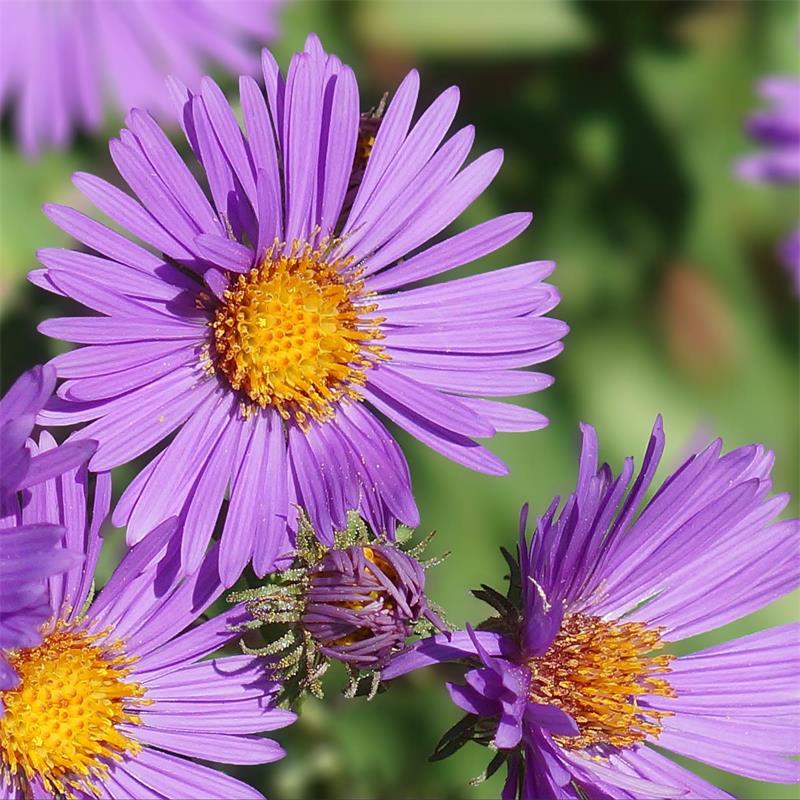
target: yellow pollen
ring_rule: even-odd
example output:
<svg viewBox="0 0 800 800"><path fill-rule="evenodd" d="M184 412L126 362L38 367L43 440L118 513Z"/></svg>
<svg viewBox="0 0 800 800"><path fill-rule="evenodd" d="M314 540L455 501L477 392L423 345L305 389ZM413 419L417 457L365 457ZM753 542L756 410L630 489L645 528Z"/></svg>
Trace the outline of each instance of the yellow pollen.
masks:
<svg viewBox="0 0 800 800"><path fill-rule="evenodd" d="M49 634L39 646L13 653L9 661L21 679L18 687L0 694L6 713L0 720L0 775L5 782L17 787L23 796L29 796L31 780L38 778L50 794L72 798L78 793L100 794L94 779L108 772L107 760L121 760L124 753L135 754L142 747L118 729L120 723L140 724L140 718L129 710L129 704L148 704L142 697L145 691L139 684L124 682L135 659L122 655L120 643L98 645L99 636L63 628Z"/></svg>
<svg viewBox="0 0 800 800"><path fill-rule="evenodd" d="M309 416L319 422L332 417L334 405L342 399L359 397L356 387L364 383L364 371L375 359L384 358L381 347L372 343L381 337L376 321L363 316L375 311L377 305L363 302L363 282L346 274L347 260L325 261L331 242L327 242L313 248L309 245L293 249L291 255L274 255L272 250L260 265L232 281L211 322L213 338L211 361L216 371L224 376L231 387L243 395L245 413L253 413L255 407L273 406L285 420L293 417L303 425Z"/></svg>
<svg viewBox="0 0 800 800"><path fill-rule="evenodd" d="M365 166L371 154L375 141L375 136L367 132L359 134L355 157L355 166L356 168Z"/></svg>
<svg viewBox="0 0 800 800"><path fill-rule="evenodd" d="M674 656L664 654L655 656L651 653L663 646L659 632L637 622L617 623L582 614L572 614L565 617L560 632L545 654L529 662L532 675L530 698L533 702L555 705L572 716L579 728L579 735L574 737L555 737L560 746L570 749L581 749L602 744L623 748L631 747L649 737L657 737L661 730L661 718L669 713L638 706L637 697L641 695L674 696L674 691L668 681L656 676L669 672L669 665Z"/></svg>

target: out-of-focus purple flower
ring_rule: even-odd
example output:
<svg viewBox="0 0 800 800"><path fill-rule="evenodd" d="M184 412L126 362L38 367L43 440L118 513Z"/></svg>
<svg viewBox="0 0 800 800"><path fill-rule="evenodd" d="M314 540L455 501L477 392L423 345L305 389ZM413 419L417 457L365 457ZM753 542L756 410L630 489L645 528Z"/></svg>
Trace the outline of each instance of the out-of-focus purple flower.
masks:
<svg viewBox="0 0 800 800"><path fill-rule="evenodd" d="M741 159L737 165L737 171L741 178L758 182L783 183L795 184L800 181L800 78L768 78L759 85L759 94L770 104L768 108L752 114L746 122L747 133L758 143L766 148L763 152Z"/></svg>
<svg viewBox="0 0 800 800"><path fill-rule="evenodd" d="M518 553L507 598L486 588L474 594L491 603L498 613L479 628L424 640L395 658L382 674L385 680L436 662L466 659L476 665L465 674L465 685L448 684L452 700L469 715L444 738L443 753L471 739L499 748L490 770L509 763L503 799L654 798L681 797L698 800L729 796L652 749L650 744L764 782L800 781L798 755L800 626L791 623L677 658L662 647L725 625L772 602L798 587L800 520L774 521L789 499L786 495L770 497L772 454L755 444L721 456L720 440L689 458L639 511L664 449L661 420L655 426L638 477L629 458L617 478L606 464L598 469L596 432L585 425L577 488L560 510L558 497L542 515L530 540L525 535L527 509L523 509Z"/></svg>
<svg viewBox="0 0 800 800"><path fill-rule="evenodd" d="M797 229L784 239L780 245L778 251L783 263L789 267L794 277L796 294L800 295L800 229Z"/></svg>
<svg viewBox="0 0 800 800"><path fill-rule="evenodd" d="M82 554L81 563L47 580L48 623L28 630L29 640L17 641L7 657L18 679L0 693L5 712L0 729L0 797L11 798L103 797L112 799L209 797L233 799L262 797L248 785L190 759L237 764L262 764L281 758L285 753L277 743L256 734L290 725L296 715L274 707L278 685L267 679L261 659L241 655L205 658L238 636L230 627L241 623L246 615L241 606L203 623L193 625L221 592L216 548L210 552L193 578L181 579L174 520L165 521L147 540L130 549L100 592L92 600L94 573L101 546L99 529L109 507L110 483L107 475L98 475L91 515L86 508L87 470L83 467L31 488L29 509L63 533L65 548ZM46 448L52 441L45 432L39 446Z"/></svg>
<svg viewBox="0 0 800 800"><path fill-rule="evenodd" d="M76 129L95 130L102 124L104 99L112 95L118 111L140 106L162 116L169 110L164 95L165 77L175 75L193 87L199 84L204 63L213 62L235 74L255 74L258 66L257 45L273 40L276 33L277 0L136 0L132 2L107 2L103 0L4 0L0 5L0 110L15 107L17 137L26 153L35 154L46 148L66 146Z"/></svg>
<svg viewBox="0 0 800 800"><path fill-rule="evenodd" d="M740 159L736 166L737 175L746 180L759 183L774 183L793 186L800 186L800 78L774 77L763 80L759 86L759 93L769 104L769 108L753 113L746 123L746 130L753 139L765 148L762 152ZM800 229L792 234L779 248L779 255L794 276L796 289L800 294Z"/></svg>
<svg viewBox="0 0 800 800"><path fill-rule="evenodd" d="M59 475L68 482L95 451L96 443L90 441L74 443L57 447L50 434L44 434L45 447L37 448L28 437L34 427L36 415L52 394L57 377L52 366L37 366L22 375L0 401L0 689L12 688L18 680L6 657L9 651L18 647L31 646L40 640L38 628L50 616L45 578L60 573L81 560L80 554L66 550L61 546L65 531L60 522L44 518L41 507L32 502L29 488Z"/></svg>
<svg viewBox="0 0 800 800"><path fill-rule="evenodd" d="M445 139L458 107L458 90L449 88L411 126L420 82L416 70L407 75L381 118L357 189L351 181L362 119L355 75L311 35L303 52L293 56L285 79L269 51L262 53L267 96L246 76L239 83L245 133L217 84L206 78L198 95L174 81L172 87L187 138L206 173L210 200L157 125L146 113L134 110L110 154L139 201L97 177L78 173L74 182L98 207L134 236L151 245L158 255L69 207L48 206L48 216L96 254L56 249L39 252L46 269L30 274L36 285L70 297L104 316L52 319L39 326L49 336L86 345L52 361L65 381L40 420L56 426L93 421L72 437L100 441L90 467L101 472L134 459L177 431L175 438L134 480L113 512L115 525L127 525L129 544L138 541L167 516L187 514L182 556L185 569L195 570L208 544L228 488L230 499L221 541L222 579L230 586L252 558L256 574L265 575L291 547L300 507L307 512L320 539L330 546L334 530L346 527L348 510L357 508L376 534L392 537L398 520L414 527L419 521L405 457L376 415L377 411L438 452L473 469L498 476L508 472L503 462L474 440L501 432L543 428L548 419L529 408L483 398L527 394L551 385L549 375L518 369L548 360L560 352L567 325L546 315L559 303L558 291L542 280L555 268L553 262L532 262L425 287L403 288L490 254L526 229L532 215L517 212L491 219L426 248L426 243L450 225L485 189L500 168L503 154L495 149L463 167L474 139L471 125Z"/></svg>
<svg viewBox="0 0 800 800"><path fill-rule="evenodd" d="M97 444L93 442L72 442L57 448L52 448L34 457L28 445L28 439L36 423L36 417L53 394L56 381L56 369L50 365L38 365L22 374L0 401L0 503L10 495L73 468L85 461L94 453Z"/></svg>

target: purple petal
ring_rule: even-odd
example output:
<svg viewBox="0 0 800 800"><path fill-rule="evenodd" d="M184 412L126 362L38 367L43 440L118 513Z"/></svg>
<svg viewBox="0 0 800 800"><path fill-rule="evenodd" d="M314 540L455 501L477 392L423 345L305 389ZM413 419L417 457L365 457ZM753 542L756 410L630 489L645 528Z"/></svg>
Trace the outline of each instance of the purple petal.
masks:
<svg viewBox="0 0 800 800"><path fill-rule="evenodd" d="M140 742L166 751L209 761L219 761L223 759L226 764L264 764L276 761L284 757L286 753L282 747L272 740L254 735L231 735L206 732L199 736L196 732L168 731L158 730L145 726L131 726L121 725L120 729Z"/></svg>
<svg viewBox="0 0 800 800"><path fill-rule="evenodd" d="M332 233L341 213L355 152L359 123L359 105L358 88L354 73L347 67L343 67L336 75L333 82L329 127L327 134L327 151L321 155L321 163L324 167L323 189L319 202L318 223L323 235Z"/></svg>
<svg viewBox="0 0 800 800"><path fill-rule="evenodd" d="M320 75L314 66L312 57L306 54L296 54L293 58L287 75L286 92L286 111L284 119L284 153L286 221L285 239L289 247L294 240L306 241L309 233L309 215L316 173L312 165L317 163L321 119L320 99L321 95Z"/></svg>
<svg viewBox="0 0 800 800"><path fill-rule="evenodd" d="M255 176L248 158L241 131L232 110L220 88L214 81L207 77L202 80L202 97L212 126L222 149L252 205L256 206L256 195Z"/></svg>
<svg viewBox="0 0 800 800"><path fill-rule="evenodd" d="M563 736L578 736L580 731L573 718L567 713L552 705L527 703L525 710L525 716L526 722L544 729L554 735Z"/></svg>
<svg viewBox="0 0 800 800"><path fill-rule="evenodd" d="M366 260L367 270L373 272L395 262L404 255L412 251L446 228L453 221L481 194L494 178L499 170L503 159L502 150L495 150L485 154L468 166L445 187L433 196L425 206L421 208L419 216L383 248Z"/></svg>
<svg viewBox="0 0 800 800"><path fill-rule="evenodd" d="M254 264L254 252L247 247L227 238L218 235L208 234L202 234L194 239L194 245L199 255L208 261L225 269L242 273L248 271Z"/></svg>
<svg viewBox="0 0 800 800"><path fill-rule="evenodd" d="M438 663L460 660L478 655L472 636L466 631L456 631L448 634L441 634L419 641L409 649L393 657L390 663L381 673L382 678L386 680L393 679L412 671ZM491 656L509 656L513 646L499 634L485 631L476 631L472 633Z"/></svg>
<svg viewBox="0 0 800 800"><path fill-rule="evenodd" d="M273 411L268 415L258 417L257 424L266 427L267 445L267 455L266 468L271 477L266 486L265 501L266 519L257 531L254 551L253 566L256 573L261 577L271 570L276 559L284 553L283 547L288 544L287 531L289 508L287 449L282 419Z"/></svg>
<svg viewBox="0 0 800 800"><path fill-rule="evenodd" d="M419 89L419 74L413 69L402 81L389 105L375 139L362 181L352 207L346 229L350 228L349 221L358 219L365 204L369 201L406 138L416 103Z"/></svg>
<svg viewBox="0 0 800 800"><path fill-rule="evenodd" d="M365 190L370 163L348 219L342 230L345 237L358 228L370 226L384 214L391 203L406 187L431 157L440 144L452 122L459 103L459 89L451 87L441 94L423 114L397 151L381 178L380 182L364 205L363 210L359 210L358 199ZM388 112L378 133L390 123Z"/></svg>
<svg viewBox="0 0 800 800"><path fill-rule="evenodd" d="M367 288L373 291L381 292L437 275L473 261L498 249L513 239L528 227L533 216L528 213L515 213L498 217L473 227L425 250L409 259L391 267L376 275L372 275L366 280Z"/></svg>
<svg viewBox="0 0 800 800"><path fill-rule="evenodd" d="M32 458L25 476L16 487L17 490L22 490L41 482L59 475L75 468L87 461L97 449L97 443L93 441L84 441L80 442L69 442Z"/></svg>
<svg viewBox="0 0 800 800"><path fill-rule="evenodd" d="M180 258L185 256L187 251L174 237L161 226L153 215L132 198L114 186L100 178L90 174L78 172L73 177L73 183L92 203L123 228L159 250L172 257Z"/></svg>
<svg viewBox="0 0 800 800"><path fill-rule="evenodd" d="M362 389L362 394L378 410L422 442L451 460L483 473L497 475L505 475L508 471L504 463L490 452L467 437L442 428L430 421L421 420L398 403L395 398L377 390Z"/></svg>
<svg viewBox="0 0 800 800"><path fill-rule="evenodd" d="M416 419L431 422L445 429L468 436L489 437L494 435L495 429L485 418L469 409L466 399L452 397L431 389L384 364L371 369L368 375L368 385L383 396L389 398L400 414L412 414Z"/></svg>
<svg viewBox="0 0 800 800"><path fill-rule="evenodd" d="M221 772L188 760L145 748L133 758L125 761L124 770L160 796L171 797L181 797L187 795L200 797L208 795L224 800L263 800L262 794L246 784Z"/></svg>

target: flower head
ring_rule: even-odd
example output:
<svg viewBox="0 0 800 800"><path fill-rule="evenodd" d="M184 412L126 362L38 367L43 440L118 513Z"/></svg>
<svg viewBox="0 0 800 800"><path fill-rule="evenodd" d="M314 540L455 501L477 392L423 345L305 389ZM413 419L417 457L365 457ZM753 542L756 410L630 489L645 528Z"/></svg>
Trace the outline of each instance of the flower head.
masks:
<svg viewBox="0 0 800 800"><path fill-rule="evenodd" d="M43 434L38 447L28 438L35 424L35 416L52 394L56 379L55 370L49 366L37 366L22 375L0 401L0 459L2 466L0 477L0 689L12 688L19 678L5 656L13 648L33 645L40 641L39 626L50 616L46 580L81 561L81 554L61 547L65 535L64 520L48 518L41 506L34 502L28 489L49 479L59 477L68 486L81 479L78 467L85 463L95 450L95 442L76 442L58 447L49 434Z"/></svg>
<svg viewBox="0 0 800 800"><path fill-rule="evenodd" d="M170 108L163 95L166 75L175 75L193 86L200 82L202 63L210 61L234 73L255 74L258 64L254 43L273 40L276 32L276 0L141 0L135 3L107 2L100 0L27 0L0 3L0 112L14 106L16 135L27 154L36 154L48 147L66 147L75 129L98 130L103 122L103 101L108 94L119 111L139 106L165 117Z"/></svg>
<svg viewBox="0 0 800 800"><path fill-rule="evenodd" d="M241 606L189 629L221 592L216 549L211 551L194 577L181 579L174 542L175 520L167 520L145 541L130 549L100 592L92 600L94 571L101 547L99 531L109 505L111 483L105 475L98 476L91 515L86 508L87 472L84 467L31 488L31 505L42 519L58 524L66 547L84 556L62 574L48 579L46 624L31 623L26 641L18 640L3 654L18 677L12 686L3 686L0 696L5 713L0 726L0 792L3 797L94 797L117 798L209 796L229 798L260 797L250 786L183 757L231 763L265 763L282 757L283 751L275 742L252 735L288 725L295 715L275 708L274 698L279 686L266 678L260 660L246 655L204 659L239 635L230 629L245 618Z"/></svg>
<svg viewBox="0 0 800 800"><path fill-rule="evenodd" d="M796 186L800 183L800 78L783 78L773 77L763 80L759 87L760 94L769 104L768 108L752 114L746 124L747 133L759 144L765 148L762 152L740 159L736 166L737 174L745 180L758 183L771 183ZM791 234L779 248L779 255L794 276L797 292L800 293L800 229Z"/></svg>
<svg viewBox="0 0 800 800"><path fill-rule="evenodd" d="M332 545L334 530L346 528L348 511L357 510L375 532L391 539L398 521L414 527L419 519L404 455L374 412L383 415L441 454L480 472L506 474L505 464L474 440L501 431L533 430L548 424L543 416L524 407L484 398L532 393L551 384L550 376L518 369L550 359L559 352L566 325L545 316L558 302L558 293L543 280L555 266L550 262L531 262L430 286L404 288L478 259L510 241L530 224L529 213L507 214L428 246L489 184L501 165L502 153L493 150L462 169L474 139L469 126L444 139L459 104L456 88L447 89L411 126L420 81L415 71L407 76L384 111L362 118L355 75L311 35L304 52L294 56L284 79L269 51L263 53L266 97L251 78L240 79L243 132L221 90L208 78L197 95L174 81L172 86L184 131L205 172L210 198L150 116L134 109L110 154L138 200L93 175L77 174L74 182L98 207L131 234L124 236L70 208L49 206L48 215L96 254L53 249L39 252L46 269L31 274L35 284L73 298L103 316L47 320L40 331L87 346L57 357L53 363L65 381L40 419L54 425L92 421L74 436L100 442L90 467L101 471L126 463L176 434L131 484L114 512L114 524L127 526L129 542L136 542L168 516L186 514L183 568L196 570L228 492L230 498L221 543L222 580L231 586L251 558L259 576L290 559L301 508L323 543Z"/></svg>
<svg viewBox="0 0 800 800"><path fill-rule="evenodd" d="M531 539L525 535L527 509L523 510L517 558L506 555L513 571L506 597L486 587L474 594L492 604L496 614L478 628L425 640L395 658L382 674L387 679L438 661L465 659L472 664L462 684L447 684L452 700L468 715L445 736L436 754L442 756L471 739L498 749L489 771L507 762L509 771L503 798L664 797L709 798L727 795L650 748L651 744L761 781L790 782L799 781L796 730L800 706L796 683L800 654L798 625L781 626L678 658L670 650L671 643L714 629L760 608L797 587L800 520L773 521L789 499L785 496L769 497L772 455L759 446L744 447L722 456L719 440L688 459L639 511L663 451L664 441L660 419L654 428L641 471L634 481L631 459L616 478L606 464L598 469L595 430L584 425L578 485L559 512L558 497L538 520Z"/></svg>
<svg viewBox="0 0 800 800"><path fill-rule="evenodd" d="M233 594L230 599L243 602L254 620L244 624L248 628L260 624L289 626L287 631L256 652L273 657L272 668L297 693L307 690L319 697L323 696L320 679L334 659L347 667L349 682L345 695L354 696L365 673L372 675L372 693L377 691L381 671L412 635L424 635L435 629L445 631L445 625L429 605L425 593L424 567L437 562L420 563L416 558L427 543L427 539L405 552L394 543L375 541L358 515L351 514L347 529L338 532L331 548L320 544L306 519L301 522L295 559L288 569L271 577L271 581L262 587Z"/></svg>

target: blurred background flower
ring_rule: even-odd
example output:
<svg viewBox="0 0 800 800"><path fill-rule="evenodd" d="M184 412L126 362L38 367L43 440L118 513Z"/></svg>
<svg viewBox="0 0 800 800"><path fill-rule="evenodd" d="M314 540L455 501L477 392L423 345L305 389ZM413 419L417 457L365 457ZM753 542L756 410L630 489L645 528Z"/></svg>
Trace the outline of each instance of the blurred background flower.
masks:
<svg viewBox="0 0 800 800"><path fill-rule="evenodd" d="M159 116L172 109L163 87L165 74L174 74L194 89L211 62L235 74L254 74L258 71L260 46L273 39L277 31L275 20L279 0L129 0L123 3L100 0L5 0L0 6L0 109L15 103L15 126L19 145L31 156L46 148L67 146L75 130L94 131L101 127L106 99L119 115L134 107L146 108Z"/></svg>
<svg viewBox="0 0 800 800"><path fill-rule="evenodd" d="M752 114L747 120L746 129L752 138L765 149L761 152L741 159L737 164L737 173L742 178L751 182L782 184L794 188L795 196L800 182L800 77L770 77L761 81L758 90L767 107ZM800 295L800 230L795 230L779 247L779 255L794 276L796 290Z"/></svg>
<svg viewBox="0 0 800 800"><path fill-rule="evenodd" d="M476 152L504 147L506 164L494 184L445 236L513 207L534 209L534 225L493 260L472 264L475 273L500 264L551 257L559 262L554 278L563 298L558 312L572 330L554 367L557 383L534 401L552 424L536 434L499 435L496 450L512 470L506 479L472 474L399 434L409 458L424 531L437 528L436 549L453 555L428 575L427 592L458 628L484 611L467 592L472 586L501 582L498 545L514 546L519 505L530 500L533 514L574 485L578 419L588 420L599 430L602 458L618 469L625 455L639 451L657 411L668 420L668 446L657 483L683 459L700 427L702 441L720 434L729 450L758 440L775 451L774 490L796 492L798 484L798 308L789 277L775 252L775 243L796 225L800 208L797 192L744 185L731 172L731 163L753 148L742 125L756 104L752 88L763 75L796 73L798 12L792 3L605 3L552 0L548 2L340 2L287 3L278 15L283 37L271 47L283 66L312 29L358 74L362 109L369 109L414 65L422 71L422 107L452 83L461 86L462 100L456 124L476 123ZM332 670L325 702L307 700L298 723L278 737L291 755L269 769L243 767L235 773L275 798L497 798L502 775L475 789L465 783L486 766L481 748L465 748L447 762L425 763L440 734L461 716L441 688L447 669L420 672L368 704L336 697L344 677ZM15 152L13 119L6 114L0 151L3 190L0 217L2 376L6 387L26 368L48 359L64 346L35 334L35 326L45 318L76 313L76 306L25 284L24 274L36 266L35 249L70 243L38 210L45 200L89 209L68 179L78 169L115 180L105 141L118 131L111 123L103 133L32 163ZM796 597L686 645L694 649L788 621L797 614ZM706 769L702 776L741 798L791 798L797 792ZM213 72L231 98L236 94L234 78ZM107 577L114 562L110 545L98 577ZM119 489L142 465L114 476ZM796 499L785 515L797 515Z"/></svg>

